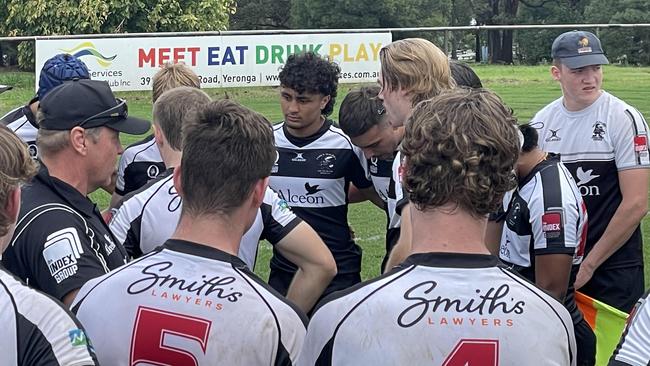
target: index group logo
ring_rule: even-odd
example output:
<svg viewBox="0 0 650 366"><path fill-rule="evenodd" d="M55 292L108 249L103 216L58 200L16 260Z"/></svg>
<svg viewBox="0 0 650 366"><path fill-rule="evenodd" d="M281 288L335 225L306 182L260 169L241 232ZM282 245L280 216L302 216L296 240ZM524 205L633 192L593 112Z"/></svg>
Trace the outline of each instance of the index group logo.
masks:
<svg viewBox="0 0 650 366"><path fill-rule="evenodd" d="M93 57L100 66L106 68L111 65L112 61L117 57L117 55L109 56L105 56L100 52L98 51L96 46L91 42L83 42L78 45L70 49L61 49L59 50L71 54L78 58L89 56Z"/></svg>

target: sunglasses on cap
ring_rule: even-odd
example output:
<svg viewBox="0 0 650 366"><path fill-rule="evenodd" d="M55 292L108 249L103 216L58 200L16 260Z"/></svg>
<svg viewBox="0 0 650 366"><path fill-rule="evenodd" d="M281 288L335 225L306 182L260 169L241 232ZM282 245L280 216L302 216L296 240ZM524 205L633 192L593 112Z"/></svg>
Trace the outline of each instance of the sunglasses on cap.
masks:
<svg viewBox="0 0 650 366"><path fill-rule="evenodd" d="M94 120L103 119L114 119L112 118L126 119L128 116L128 107L125 100L116 97L118 104L106 110L87 118L81 122L78 126L82 127L87 123Z"/></svg>

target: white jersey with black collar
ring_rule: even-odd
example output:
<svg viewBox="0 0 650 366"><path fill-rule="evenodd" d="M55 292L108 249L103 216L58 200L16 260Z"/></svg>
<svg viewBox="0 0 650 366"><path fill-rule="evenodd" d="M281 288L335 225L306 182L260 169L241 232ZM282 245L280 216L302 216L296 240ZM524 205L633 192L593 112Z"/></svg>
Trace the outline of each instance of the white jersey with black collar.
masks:
<svg viewBox="0 0 650 366"><path fill-rule="evenodd" d="M404 263L382 276L327 297L319 305L310 322L299 365L447 365L530 365L542 361L544 365L575 365L576 346L571 318L564 306L543 291L499 265L497 257L486 255L450 253L421 253L410 256Z"/></svg>
<svg viewBox="0 0 650 366"><path fill-rule="evenodd" d="M174 188L172 176L173 169L170 168L156 179L151 181L139 190L127 195L111 219L109 227L119 242L123 244L131 256L138 257L151 251L171 237L176 228L182 209L182 200ZM257 213L254 223L244 235L240 245L239 256L252 270L255 265L259 241L264 238L274 245L280 241L303 220L295 216L284 200L280 199L273 190L267 188L262 204Z"/></svg>
<svg viewBox="0 0 650 366"><path fill-rule="evenodd" d="M214 248L181 240L170 240L153 252L87 284L81 289L72 306L93 343L100 365L133 365L140 364L163 365L295 365L305 334L306 317L296 308L279 295L247 268L239 258Z"/></svg>
<svg viewBox="0 0 650 366"><path fill-rule="evenodd" d="M155 178L166 169L154 136L153 134L128 146L120 157L117 170L117 175L115 191L119 195L124 196L139 189L149 181Z"/></svg>
<svg viewBox="0 0 650 366"><path fill-rule="evenodd" d="M53 299L26 286L17 279L0 267L0 333L2 348L0 355L0 365L7 366L37 365L68 366L95 365L96 361L88 340L85 333L72 314L67 311L62 305Z"/></svg>
<svg viewBox="0 0 650 366"><path fill-rule="evenodd" d="M579 111L569 111L564 106L562 97L549 104L533 117L531 125L539 129L539 145L542 150L560 154L563 162L572 174L586 204L589 215L589 228L585 256L589 253L597 241L601 238L622 200L618 177L619 171L631 169L650 169L650 156L648 148L648 125L638 110L613 95L603 91L600 97L588 107ZM601 265L600 269L641 266L643 263L641 231L638 227L627 242Z"/></svg>

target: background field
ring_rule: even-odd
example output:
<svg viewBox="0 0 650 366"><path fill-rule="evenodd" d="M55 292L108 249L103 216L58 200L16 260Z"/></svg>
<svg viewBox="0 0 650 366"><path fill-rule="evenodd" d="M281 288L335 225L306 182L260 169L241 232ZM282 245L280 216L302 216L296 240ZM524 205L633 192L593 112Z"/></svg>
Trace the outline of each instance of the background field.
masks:
<svg viewBox="0 0 650 366"><path fill-rule="evenodd" d="M484 86L497 92L514 111L522 122L528 121L540 108L561 95L559 87L550 77L547 66L490 66L478 65L474 68L483 81ZM362 273L364 280L379 275L379 268L384 252L384 239L385 217L382 212L369 204L363 203L350 206L349 220L356 234L357 241L364 251ZM647 119L650 115L650 68L604 66L604 88L639 109ZM236 89L213 89L205 90L213 97L218 98L229 97L265 115L272 121L280 121L282 117L278 102L278 92L276 88L257 87ZM34 95L34 76L30 73L0 71L0 84L14 85L14 90L0 95L0 116L27 101ZM151 119L151 93L137 92L117 93L128 101L130 115ZM260 248L256 272L264 278L268 277L268 262L271 252L270 246L264 242ZM643 222L643 230L645 245L645 261L650 260L650 250L647 245L650 240L650 221L647 217ZM101 207L106 207L109 197L103 192L97 192L91 196ZM344 84L339 87L338 103L354 85ZM135 141L140 137L123 135L122 141L125 146ZM645 271L646 284L650 284L650 265L646 265ZM339 102L332 117L337 120Z"/></svg>

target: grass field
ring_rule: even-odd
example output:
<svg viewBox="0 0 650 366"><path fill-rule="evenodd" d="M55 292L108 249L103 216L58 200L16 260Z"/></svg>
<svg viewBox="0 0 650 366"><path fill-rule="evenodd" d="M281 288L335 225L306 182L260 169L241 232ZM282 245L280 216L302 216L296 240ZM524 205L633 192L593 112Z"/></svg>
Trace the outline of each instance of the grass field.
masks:
<svg viewBox="0 0 650 366"><path fill-rule="evenodd" d="M520 121L528 121L540 108L561 95L559 87L551 78L547 66L489 66L479 65L474 68L483 81L484 86L497 92L516 113ZM362 270L362 278L367 279L379 275L379 268L384 252L384 239L385 215L369 203L351 205L349 219L357 236L357 241L364 251ZM650 68L604 66L604 88L636 107L648 118L650 114ZM280 121L282 117L279 106L277 88L259 87L257 88L225 89L213 89L205 90L213 97L218 98L229 97L265 115L272 121ZM27 101L34 95L34 77L32 73L12 72L4 72L0 70L0 83L14 86L14 90L0 95L0 116ZM151 93L137 92L117 93L128 101L130 115L151 119ZM268 275L268 262L271 252L269 244L263 244L260 249L256 271L265 279ZM648 245L650 238L650 219L646 218L643 222L643 231L646 245L645 256L646 264L650 259L650 249ZM104 192L97 192L91 196L101 207L106 207L109 198ZM339 87L338 103L354 85L344 84ZM122 136L122 143L127 145L137 140L135 136ZM646 284L650 284L650 262L645 271ZM333 117L337 120L338 102Z"/></svg>

